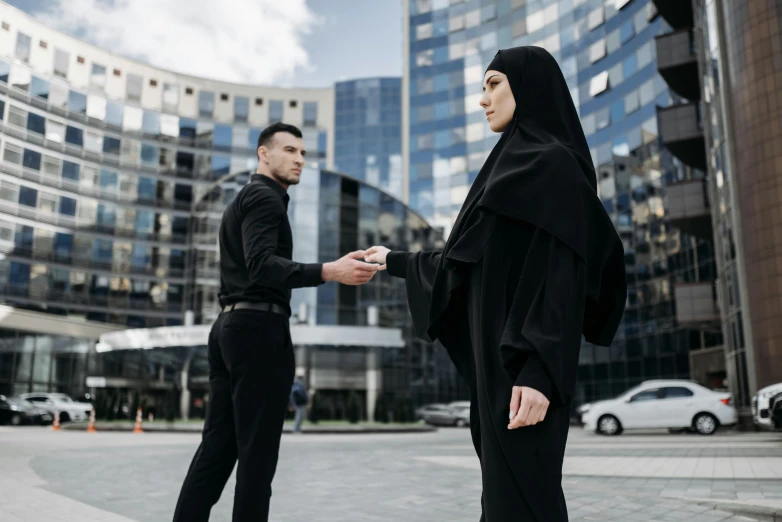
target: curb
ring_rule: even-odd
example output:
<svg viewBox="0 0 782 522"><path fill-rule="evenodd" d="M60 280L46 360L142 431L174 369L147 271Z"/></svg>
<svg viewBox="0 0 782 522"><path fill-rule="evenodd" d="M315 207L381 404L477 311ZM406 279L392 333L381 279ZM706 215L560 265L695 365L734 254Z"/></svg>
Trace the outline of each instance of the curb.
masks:
<svg viewBox="0 0 782 522"><path fill-rule="evenodd" d="M306 435L333 434L391 434L424 433L436 432L437 428L426 425L399 427L363 427L359 426L353 427L303 427L301 434ZM204 424L185 425L173 423L157 422L153 424L145 423L142 431L150 433L202 433ZM128 433L133 431L134 422L103 424L98 422L95 427L98 432L121 432ZM63 430L72 431L87 431L87 423L70 423L62 427ZM283 430L283 434L293 434L292 427L286 426Z"/></svg>

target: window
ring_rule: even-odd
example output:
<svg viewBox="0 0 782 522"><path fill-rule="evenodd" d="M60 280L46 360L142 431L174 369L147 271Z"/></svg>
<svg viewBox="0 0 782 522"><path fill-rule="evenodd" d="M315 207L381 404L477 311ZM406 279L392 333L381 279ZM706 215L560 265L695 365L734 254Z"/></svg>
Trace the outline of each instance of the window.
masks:
<svg viewBox="0 0 782 522"><path fill-rule="evenodd" d="M8 121L9 123L19 127L26 127L27 123L27 113L25 110L12 105L9 108L9 112Z"/></svg>
<svg viewBox="0 0 782 522"><path fill-rule="evenodd" d="M66 52L59 49L55 49L54 60L54 74L61 77L66 78L68 73L69 65L69 53Z"/></svg>
<svg viewBox="0 0 782 522"><path fill-rule="evenodd" d="M110 204L98 203L97 220L97 225L100 227L114 228L116 223L116 206Z"/></svg>
<svg viewBox="0 0 782 522"><path fill-rule="evenodd" d="M121 76L121 72L120 70L115 68L114 70L113 68L113 75L117 77L119 77Z"/></svg>
<svg viewBox="0 0 782 522"><path fill-rule="evenodd" d="M111 137L105 136L103 140L103 152L109 154L120 155L121 142L119 139Z"/></svg>
<svg viewBox="0 0 782 522"><path fill-rule="evenodd" d="M85 138L84 147L87 151L96 153L100 153L102 149L103 145L103 136L97 133L88 130L85 134Z"/></svg>
<svg viewBox="0 0 782 522"><path fill-rule="evenodd" d="M608 90L609 86L608 75L608 71L603 71L597 75L592 78L590 82L589 92L592 97L596 96Z"/></svg>
<svg viewBox="0 0 782 522"><path fill-rule="evenodd" d="M604 7L602 6L588 13L587 23L589 30L593 30L598 27L604 23Z"/></svg>
<svg viewBox="0 0 782 522"><path fill-rule="evenodd" d="M94 87L103 88L105 85L107 76L106 73L106 67L95 63L93 63L92 68L90 79L90 84Z"/></svg>
<svg viewBox="0 0 782 522"><path fill-rule="evenodd" d="M157 80L153 79L150 79L149 83L151 87L156 87L157 85Z"/></svg>
<svg viewBox="0 0 782 522"><path fill-rule="evenodd" d="M41 167L41 160L42 158L41 153L25 149L23 155L23 166L27 168L35 170L40 171Z"/></svg>
<svg viewBox="0 0 782 522"><path fill-rule="evenodd" d="M137 195L139 201L154 202L156 198L157 181L153 178L139 177L137 187Z"/></svg>
<svg viewBox="0 0 782 522"><path fill-rule="evenodd" d="M673 398L684 398L691 397L695 394L688 388L684 387L667 387L663 388L664 398L668 399Z"/></svg>
<svg viewBox="0 0 782 522"><path fill-rule="evenodd" d="M238 122L245 122L248 120L249 112L249 98L245 97L237 96L234 99L234 120Z"/></svg>
<svg viewBox="0 0 782 522"><path fill-rule="evenodd" d="M39 41L39 45L42 49L46 49L48 48L48 44L46 41L42 40Z"/></svg>
<svg viewBox="0 0 782 522"><path fill-rule="evenodd" d="M213 114L215 102L215 97L213 92L205 91L199 91L199 115L203 117L207 117L211 118Z"/></svg>
<svg viewBox="0 0 782 522"><path fill-rule="evenodd" d="M620 28L620 33L621 43L625 44L635 36L634 28L632 19L627 21Z"/></svg>
<svg viewBox="0 0 782 522"><path fill-rule="evenodd" d="M289 103L289 107L294 108L296 108L298 104L299 103L295 100L291 100Z"/></svg>
<svg viewBox="0 0 782 522"><path fill-rule="evenodd" d="M141 100L143 85L143 78L140 76L132 74L127 74L127 91L126 98L131 101L140 102Z"/></svg>
<svg viewBox="0 0 782 522"><path fill-rule="evenodd" d="M77 56L77 63L82 64L86 63L85 62L85 58L81 56Z"/></svg>
<svg viewBox="0 0 782 522"><path fill-rule="evenodd" d="M20 67L14 67L11 71L10 77L10 81L11 85L25 92L29 91L32 76L29 71Z"/></svg>
<svg viewBox="0 0 782 522"><path fill-rule="evenodd" d="M9 76L10 70L10 65L4 61L0 59L0 81L2 81L8 83Z"/></svg>
<svg viewBox="0 0 782 522"><path fill-rule="evenodd" d="M609 54L613 53L621 48L620 34L619 30L615 30L608 34L606 38L607 46L607 50Z"/></svg>
<svg viewBox="0 0 782 522"><path fill-rule="evenodd" d="M88 117L103 121L105 121L107 103L106 99L92 94L89 94L87 100L87 106L86 113Z"/></svg>
<svg viewBox="0 0 782 522"><path fill-rule="evenodd" d="M38 134L45 135L45 123L46 121L44 117L34 113L29 113L27 123L27 129Z"/></svg>
<svg viewBox="0 0 782 522"><path fill-rule="evenodd" d="M213 148L220 150L230 150L232 139L232 126L219 124L214 126L213 137Z"/></svg>
<svg viewBox="0 0 782 522"><path fill-rule="evenodd" d="M164 83L163 92L163 104L164 108L172 112L176 112L178 107L179 99L179 86L175 84Z"/></svg>
<svg viewBox="0 0 782 522"><path fill-rule="evenodd" d="M140 108L131 106L126 106L123 111L124 113L122 130L135 131L140 131L142 128L144 111Z"/></svg>
<svg viewBox="0 0 782 522"><path fill-rule="evenodd" d="M43 157L43 172L51 175L56 177L60 177L62 159L45 155Z"/></svg>
<svg viewBox="0 0 782 522"><path fill-rule="evenodd" d="M37 201L37 190L24 186L20 186L19 191L19 204L31 207L36 207Z"/></svg>
<svg viewBox="0 0 782 522"><path fill-rule="evenodd" d="M639 93L637 89L628 94L625 98L625 108L627 113L629 114L639 109Z"/></svg>
<svg viewBox="0 0 782 522"><path fill-rule="evenodd" d="M86 95L75 91L70 91L68 99L68 109L73 112L79 113L86 114L87 104L87 99Z"/></svg>
<svg viewBox="0 0 782 522"><path fill-rule="evenodd" d="M149 135L156 136L160 134L160 115L158 112L145 110L143 111L142 124L142 132Z"/></svg>
<svg viewBox="0 0 782 522"><path fill-rule="evenodd" d="M123 106L121 103L110 101L108 101L106 105L106 110L105 123L118 127L122 127L123 119Z"/></svg>
<svg viewBox="0 0 782 522"><path fill-rule="evenodd" d="M68 197L62 196L60 199L60 205L59 212L61 215L72 216L76 216L76 200Z"/></svg>
<svg viewBox="0 0 782 522"><path fill-rule="evenodd" d="M62 178L78 182L80 175L80 165L63 159L62 168Z"/></svg>
<svg viewBox="0 0 782 522"><path fill-rule="evenodd" d="M146 144L142 144L141 149L141 160L142 164L153 166L157 166L159 157L159 151L157 147L150 145Z"/></svg>
<svg viewBox="0 0 782 522"><path fill-rule="evenodd" d="M211 159L212 179L216 179L224 175L229 174L230 170L230 158L226 156L214 155Z"/></svg>
<svg viewBox="0 0 782 522"><path fill-rule="evenodd" d="M596 62L606 56L606 43L605 39L601 39L593 44L589 49L589 58L591 63Z"/></svg>
<svg viewBox="0 0 782 522"><path fill-rule="evenodd" d="M318 106L317 102L304 102L303 109L303 124L306 126L317 126L317 118Z"/></svg>
<svg viewBox="0 0 782 522"><path fill-rule="evenodd" d="M263 104L263 98L255 98L255 105L258 106L262 106Z"/></svg>
<svg viewBox="0 0 782 522"><path fill-rule="evenodd" d="M17 32L17 38L15 54L16 58L17 58L27 63L29 62L30 53L31 49L31 38L27 35L21 32Z"/></svg>
<svg viewBox="0 0 782 522"><path fill-rule="evenodd" d="M631 397L630 402L641 402L645 401L658 400L659 390L655 389L650 390L646 390L642 392L638 393Z"/></svg>
<svg viewBox="0 0 782 522"><path fill-rule="evenodd" d="M15 164L20 164L22 160L22 149L13 145L6 143L3 157L4 161Z"/></svg>
<svg viewBox="0 0 782 522"><path fill-rule="evenodd" d="M274 123L283 121L283 102L279 100L272 100L269 104L269 123Z"/></svg>

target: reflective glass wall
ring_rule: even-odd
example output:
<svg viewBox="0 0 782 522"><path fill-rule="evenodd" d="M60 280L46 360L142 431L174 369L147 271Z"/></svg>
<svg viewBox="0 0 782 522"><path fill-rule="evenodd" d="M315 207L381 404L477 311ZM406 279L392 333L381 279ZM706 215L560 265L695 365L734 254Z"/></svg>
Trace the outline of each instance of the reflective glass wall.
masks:
<svg viewBox="0 0 782 522"><path fill-rule="evenodd" d="M335 169L355 177L381 189L398 198L403 197L401 152L402 122L402 83L401 78L369 78L335 83L335 146L334 161Z"/></svg>
<svg viewBox="0 0 782 522"><path fill-rule="evenodd" d="M666 185L676 181L701 177L705 174L685 167L663 150L657 127L656 105L668 106L672 96L656 69L655 37L666 29L650 0L408 0L409 54L405 79L409 84L409 179L410 205L435 225L449 230L471 184L498 137L490 131L479 103L484 70L498 49L528 44L544 47L558 60L579 113L598 175L600 197L624 242L629 291L626 314L611 348L583 345L576 401L583 402L615 395L644 380L654 378L689 378L689 352L696 348L721 344L721 333L677 322L674 291L675 284L714 280L715 275L713 243L680 233L666 219Z"/></svg>

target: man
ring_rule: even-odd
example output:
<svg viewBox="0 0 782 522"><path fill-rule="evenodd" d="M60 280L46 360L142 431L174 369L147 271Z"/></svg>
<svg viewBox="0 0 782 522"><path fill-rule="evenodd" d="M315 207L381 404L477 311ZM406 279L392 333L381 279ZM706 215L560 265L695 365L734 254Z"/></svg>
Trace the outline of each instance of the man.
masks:
<svg viewBox="0 0 782 522"><path fill-rule="evenodd" d="M318 286L327 280L353 285L367 283L378 269L360 260L365 252L353 252L336 261L322 264L304 264L291 261L293 246L291 228L287 217L288 187L299 182L306 154L300 130L293 126L277 123L262 131L257 143L258 169L224 212L219 234L221 284L219 298L222 311L209 333L208 348L211 398L203 431L202 442L195 455L182 488L174 516L174 522L208 522L211 507L217 502L238 458L233 516L233 522L268 521L271 484L276 468L282 429L295 369L289 326L291 288Z"/></svg>
<svg viewBox="0 0 782 522"><path fill-rule="evenodd" d="M295 411L294 426L293 433L300 433L308 402L308 394L301 375L297 375L291 391L290 402Z"/></svg>

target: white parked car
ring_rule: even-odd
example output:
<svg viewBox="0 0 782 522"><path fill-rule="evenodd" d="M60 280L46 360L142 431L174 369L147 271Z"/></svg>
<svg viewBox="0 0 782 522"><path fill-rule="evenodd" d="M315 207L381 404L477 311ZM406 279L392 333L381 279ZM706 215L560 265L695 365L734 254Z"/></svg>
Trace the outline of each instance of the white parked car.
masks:
<svg viewBox="0 0 782 522"><path fill-rule="evenodd" d="M584 429L607 435L617 435L626 429L667 428L673 430L691 429L703 435L713 434L719 427L736 424L738 418L730 393L713 391L696 383L685 380L656 380L645 382L614 399L587 404L580 407Z"/></svg>
<svg viewBox="0 0 782 522"><path fill-rule="evenodd" d="M20 395L22 399L29 401L39 408L48 411L54 415L58 412L60 413L60 422L79 421L88 420L92 409L92 404L84 402L78 402L66 395L61 393L43 393L35 392Z"/></svg>
<svg viewBox="0 0 782 522"><path fill-rule="evenodd" d="M752 409L753 423L759 426L770 429L772 428L771 416L769 410L769 400L778 393L782 393L782 383L778 383L758 390L752 401Z"/></svg>

